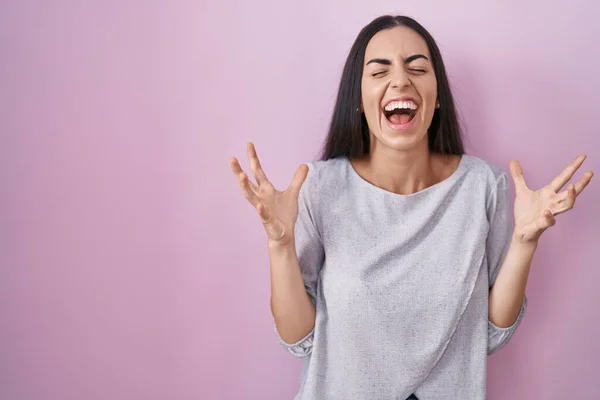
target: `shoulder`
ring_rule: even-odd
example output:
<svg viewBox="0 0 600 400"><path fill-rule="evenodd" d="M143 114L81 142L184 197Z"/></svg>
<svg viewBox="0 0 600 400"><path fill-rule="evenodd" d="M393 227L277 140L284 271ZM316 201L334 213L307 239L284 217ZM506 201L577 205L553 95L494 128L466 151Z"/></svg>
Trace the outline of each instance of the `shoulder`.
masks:
<svg viewBox="0 0 600 400"><path fill-rule="evenodd" d="M343 179L347 173L348 161L345 157L336 158L327 160L319 160L306 163L309 168L309 172L307 178L307 183L309 180L311 185L327 187Z"/></svg>
<svg viewBox="0 0 600 400"><path fill-rule="evenodd" d="M466 156L469 166L468 173L472 175L472 182L482 190L485 197L485 202L487 210L493 204L500 200L505 204L509 204L510 200L509 176L505 170L498 165L494 163L475 156Z"/></svg>
<svg viewBox="0 0 600 400"><path fill-rule="evenodd" d="M330 173L336 170L338 170L344 167L348 159L344 157L335 158L326 160L318 160L306 163L312 171L319 173L323 172L324 173Z"/></svg>
<svg viewBox="0 0 600 400"><path fill-rule="evenodd" d="M467 165L468 173L481 182L485 182L491 188L493 188L500 184L507 182L508 175L504 169L497 164L476 156L468 155L463 155L464 161Z"/></svg>
<svg viewBox="0 0 600 400"><path fill-rule="evenodd" d="M311 161L304 164L309 168L307 176L301 188L300 193L301 201L309 202L314 207L318 208L320 204L328 204L331 199L337 197L347 189L348 165L346 158L341 157L335 159Z"/></svg>

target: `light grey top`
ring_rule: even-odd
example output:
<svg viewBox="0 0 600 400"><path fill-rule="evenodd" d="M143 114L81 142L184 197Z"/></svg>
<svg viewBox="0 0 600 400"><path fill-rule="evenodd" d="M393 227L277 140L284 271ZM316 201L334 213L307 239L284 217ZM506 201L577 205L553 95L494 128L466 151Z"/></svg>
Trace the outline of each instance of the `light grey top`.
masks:
<svg viewBox="0 0 600 400"><path fill-rule="evenodd" d="M399 195L374 186L358 175L347 158L309 163L309 173L300 193L298 219L295 230L296 246L305 286L316 307L315 329L297 343L285 343L275 328L283 346L294 355L305 358L297 399L403 400L413 392L421 399L485 399L487 355L507 344L525 314L527 297L515 324L507 329L496 326L488 320L488 295L506 254L512 233L513 221L507 174L495 165L474 156L463 155L456 171L444 181L411 195Z"/></svg>

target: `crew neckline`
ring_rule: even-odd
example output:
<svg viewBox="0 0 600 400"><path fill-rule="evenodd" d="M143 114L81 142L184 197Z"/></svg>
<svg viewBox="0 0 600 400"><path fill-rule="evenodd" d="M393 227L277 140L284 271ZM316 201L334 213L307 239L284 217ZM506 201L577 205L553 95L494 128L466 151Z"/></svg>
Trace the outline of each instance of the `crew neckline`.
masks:
<svg viewBox="0 0 600 400"><path fill-rule="evenodd" d="M348 157L344 157L346 164L351 176L361 184L364 185L372 190L398 198L411 198L420 196L420 195L428 193L453 183L459 176L462 171L466 166L468 155L466 154L462 154L458 165L453 173L443 180L426 188L411 194L400 194L389 191L373 184L362 177L355 169Z"/></svg>

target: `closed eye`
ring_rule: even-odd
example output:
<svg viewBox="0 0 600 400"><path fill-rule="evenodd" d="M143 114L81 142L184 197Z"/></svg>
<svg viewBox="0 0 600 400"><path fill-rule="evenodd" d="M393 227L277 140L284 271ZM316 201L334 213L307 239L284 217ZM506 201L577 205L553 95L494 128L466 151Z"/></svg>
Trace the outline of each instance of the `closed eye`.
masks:
<svg viewBox="0 0 600 400"><path fill-rule="evenodd" d="M416 68L413 68L409 69L409 71L419 73L425 73L426 71L427 70Z"/></svg>
<svg viewBox="0 0 600 400"><path fill-rule="evenodd" d="M372 76L375 77L381 76L387 72L385 71L381 71L379 72L373 73Z"/></svg>

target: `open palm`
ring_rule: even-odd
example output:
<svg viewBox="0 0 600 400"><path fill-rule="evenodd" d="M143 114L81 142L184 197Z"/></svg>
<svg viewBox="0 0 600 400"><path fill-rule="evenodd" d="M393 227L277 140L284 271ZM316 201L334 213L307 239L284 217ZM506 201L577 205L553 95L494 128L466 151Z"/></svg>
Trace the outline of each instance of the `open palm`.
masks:
<svg viewBox="0 0 600 400"><path fill-rule="evenodd" d="M308 174L308 167L303 164L298 168L290 185L286 190L282 191L277 190L267 177L261 166L257 153L253 144L248 142L247 149L250 165L257 183L251 182L236 158L231 158L231 167L246 198L255 208L266 230L269 241L281 245L293 243L293 233L298 214L298 200L300 189Z"/></svg>
<svg viewBox="0 0 600 400"><path fill-rule="evenodd" d="M570 185L567 189L561 192L562 189L584 162L586 155L580 155L547 185L538 190L531 190L526 183L521 166L517 160L510 161L510 170L515 186L516 196L514 206L515 230L515 238L522 243L537 241L544 231L555 224L555 216L565 212L573 208L577 197L589 183L593 175L591 171L586 172L578 182Z"/></svg>

